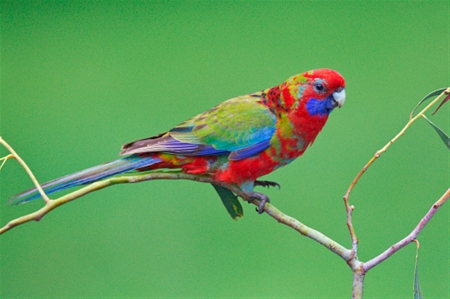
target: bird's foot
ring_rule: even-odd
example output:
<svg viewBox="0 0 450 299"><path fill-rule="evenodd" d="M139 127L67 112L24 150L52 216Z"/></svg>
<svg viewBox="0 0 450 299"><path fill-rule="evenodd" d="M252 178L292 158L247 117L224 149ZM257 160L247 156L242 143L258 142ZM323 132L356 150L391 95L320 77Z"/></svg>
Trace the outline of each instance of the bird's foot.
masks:
<svg viewBox="0 0 450 299"><path fill-rule="evenodd" d="M257 180L257 182L256 180L254 184L255 186L270 187L278 187L280 189L281 187L279 186L281 185L276 182L263 180L264 181Z"/></svg>
<svg viewBox="0 0 450 299"><path fill-rule="evenodd" d="M254 192L248 192L246 193L249 198L248 202L251 203L255 200L259 200L259 204L257 210L258 213L261 214L265 211L264 210L265 204L270 202L270 200L268 196L262 193Z"/></svg>

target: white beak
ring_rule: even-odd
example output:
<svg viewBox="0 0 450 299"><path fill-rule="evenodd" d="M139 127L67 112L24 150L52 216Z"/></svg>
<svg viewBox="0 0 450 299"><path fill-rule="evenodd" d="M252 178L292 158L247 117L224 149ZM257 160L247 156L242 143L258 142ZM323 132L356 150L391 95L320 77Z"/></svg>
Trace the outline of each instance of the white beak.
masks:
<svg viewBox="0 0 450 299"><path fill-rule="evenodd" d="M342 89L342 90L338 92L334 92L333 95L334 100L340 109L341 106L342 107L345 101L346 97L345 89Z"/></svg>

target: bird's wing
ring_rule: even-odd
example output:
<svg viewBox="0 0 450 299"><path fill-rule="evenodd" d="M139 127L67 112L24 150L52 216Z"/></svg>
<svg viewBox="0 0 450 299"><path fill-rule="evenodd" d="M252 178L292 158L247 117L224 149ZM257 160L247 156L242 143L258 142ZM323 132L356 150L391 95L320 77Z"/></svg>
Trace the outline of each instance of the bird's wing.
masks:
<svg viewBox="0 0 450 299"><path fill-rule="evenodd" d="M266 106L261 103L258 94L252 94L231 99L209 110L186 121L167 132L154 137L140 140L124 145L122 154L161 152L195 156L221 154L229 154L229 160L240 160L258 153L267 148L275 131L276 117Z"/></svg>

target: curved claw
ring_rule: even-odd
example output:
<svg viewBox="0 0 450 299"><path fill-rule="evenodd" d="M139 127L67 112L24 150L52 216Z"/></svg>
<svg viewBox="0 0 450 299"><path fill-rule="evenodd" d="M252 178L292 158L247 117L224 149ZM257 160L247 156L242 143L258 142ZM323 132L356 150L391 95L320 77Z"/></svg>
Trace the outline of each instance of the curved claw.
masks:
<svg viewBox="0 0 450 299"><path fill-rule="evenodd" d="M280 189L281 187L279 183L271 181L265 181L267 180L261 181L257 180L257 182L256 180L254 184L255 186L270 187L278 187Z"/></svg>
<svg viewBox="0 0 450 299"><path fill-rule="evenodd" d="M246 193L249 198L249 203L251 203L255 199L260 201L257 211L260 215L261 214L264 212L264 208L266 203L270 202L270 198L266 195L262 193L254 192L250 192Z"/></svg>

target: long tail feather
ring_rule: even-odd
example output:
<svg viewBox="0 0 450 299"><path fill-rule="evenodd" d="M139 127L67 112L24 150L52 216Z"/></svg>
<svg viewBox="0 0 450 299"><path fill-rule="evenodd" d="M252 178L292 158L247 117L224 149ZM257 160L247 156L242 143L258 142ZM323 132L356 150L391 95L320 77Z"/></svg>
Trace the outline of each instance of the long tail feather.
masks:
<svg viewBox="0 0 450 299"><path fill-rule="evenodd" d="M106 163L90 168L53 180L46 183L42 184L42 188L45 190L46 194L50 194L76 186L87 184L122 173L125 173L134 170L152 165L161 161L160 159L152 157L140 157L136 155L126 157L110 162ZM15 205L26 203L41 197L36 188L33 188L16 195L9 202Z"/></svg>

